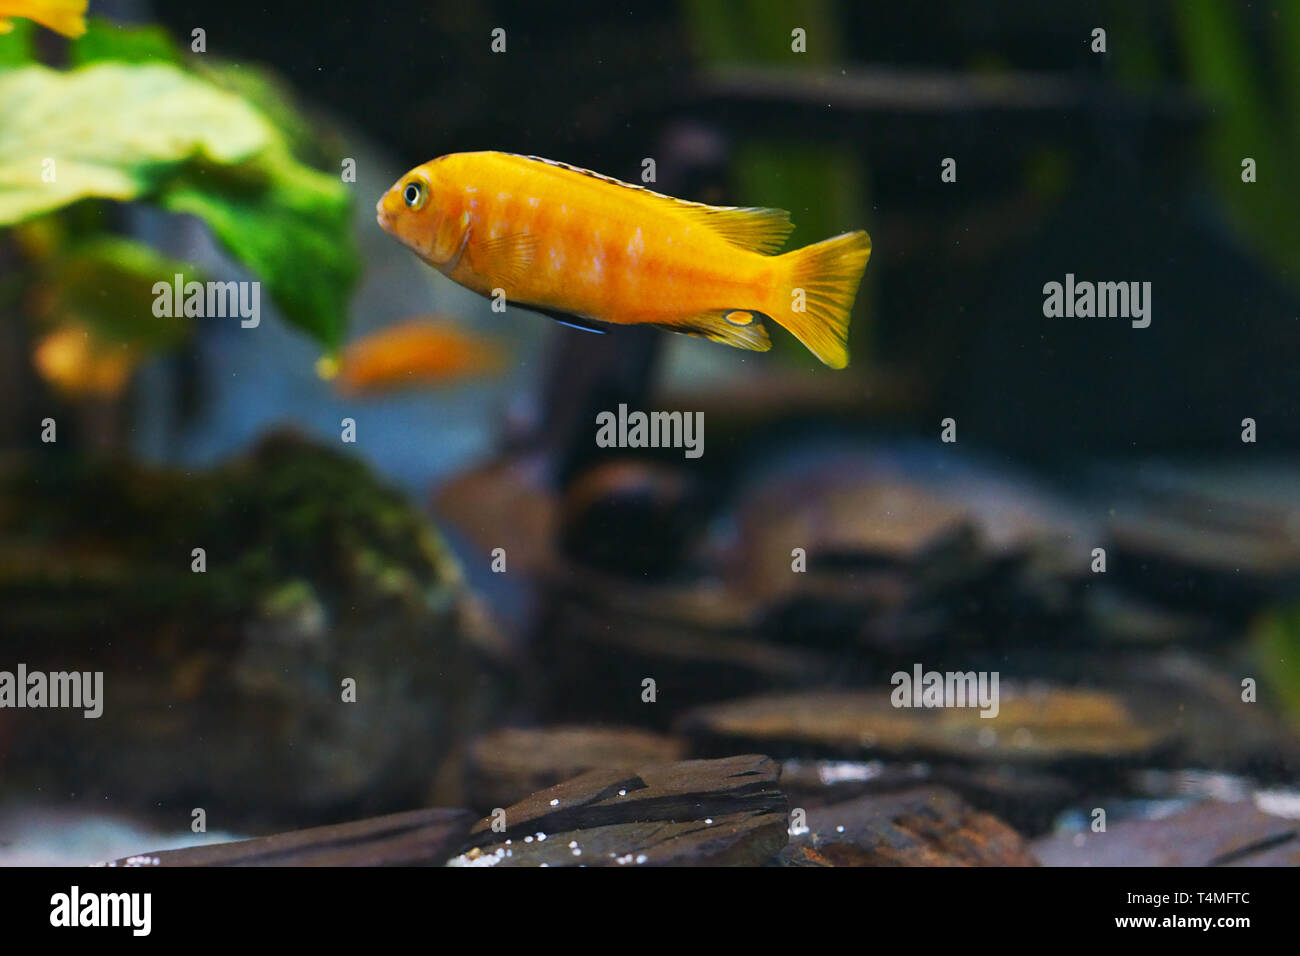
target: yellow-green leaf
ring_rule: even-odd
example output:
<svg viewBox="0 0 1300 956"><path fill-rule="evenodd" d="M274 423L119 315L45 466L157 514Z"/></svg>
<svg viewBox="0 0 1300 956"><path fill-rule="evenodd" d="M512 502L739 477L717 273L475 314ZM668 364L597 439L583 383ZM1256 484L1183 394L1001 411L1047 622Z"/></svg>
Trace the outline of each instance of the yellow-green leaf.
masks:
<svg viewBox="0 0 1300 956"><path fill-rule="evenodd" d="M101 63L64 73L36 65L0 73L0 225L17 223L87 197L130 200L148 190L173 166L201 157L223 165L246 161L276 142L276 133L262 115L238 98L169 65Z"/></svg>
<svg viewBox="0 0 1300 956"><path fill-rule="evenodd" d="M0 72L0 226L17 224L87 198L147 201L204 219L220 242L256 275L287 319L333 349L341 342L347 302L359 268L351 226L349 193L340 180L295 161L281 132L261 112L241 98L173 65L108 61L61 73L38 65Z"/></svg>

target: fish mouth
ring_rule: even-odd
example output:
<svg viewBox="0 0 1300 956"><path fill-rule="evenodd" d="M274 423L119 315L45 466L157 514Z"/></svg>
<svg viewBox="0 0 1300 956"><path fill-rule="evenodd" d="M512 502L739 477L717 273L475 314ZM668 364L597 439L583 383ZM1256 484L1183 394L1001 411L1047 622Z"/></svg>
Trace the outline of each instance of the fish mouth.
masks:
<svg viewBox="0 0 1300 956"><path fill-rule="evenodd" d="M376 204L376 215L378 224L384 229L391 232L391 220L384 210L382 197Z"/></svg>

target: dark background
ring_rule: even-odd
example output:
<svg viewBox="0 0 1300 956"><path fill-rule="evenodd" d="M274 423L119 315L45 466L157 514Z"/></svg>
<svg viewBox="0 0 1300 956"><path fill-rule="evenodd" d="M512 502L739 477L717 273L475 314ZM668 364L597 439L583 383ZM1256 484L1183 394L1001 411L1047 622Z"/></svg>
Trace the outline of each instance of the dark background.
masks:
<svg viewBox="0 0 1300 956"><path fill-rule="evenodd" d="M494 148L552 157L632 180L646 154L658 157L664 191L711 201L764 204L760 197L737 195L736 155L756 139L795 150L848 148L870 205L842 211L842 219L871 231L875 247L852 341L858 375L875 362L903 375L911 388L901 418L927 434L940 416L957 416L965 439L1039 460L1167 451L1217 453L1236 446L1243 416L1262 422L1259 452L1286 447L1300 437L1292 403L1299 325L1295 263L1278 245L1291 242L1234 214L1232 191L1274 189L1282 168L1263 168L1260 184L1247 186L1206 140L1221 132L1225 113L1285 107L1285 100L1216 102L1214 65L1192 39L1198 4L1036 4L1015 2L904 4L683 3L439 4L398 1L361 12L346 4L310 17L291 5L221 2L166 5L159 13L179 37L201 24L224 53L272 62L304 96L341 115L412 164L449 151ZM1153 323L1142 331L1114 319L1044 319L1041 287L1069 272L1081 279L1153 282ZM1286 42L1275 34L1276 4L1226 7L1261 90L1286 91ZM1260 127L1281 143L1294 136L1294 111ZM836 204L820 184L790 186L810 206ZM809 29L810 54L789 52L789 28ZM959 161L958 183L939 182L939 161L950 155ZM1107 54L1090 52L1092 28L1109 29ZM507 29L508 54L489 52L490 32ZM1266 143L1232 143L1241 156L1257 154Z"/></svg>

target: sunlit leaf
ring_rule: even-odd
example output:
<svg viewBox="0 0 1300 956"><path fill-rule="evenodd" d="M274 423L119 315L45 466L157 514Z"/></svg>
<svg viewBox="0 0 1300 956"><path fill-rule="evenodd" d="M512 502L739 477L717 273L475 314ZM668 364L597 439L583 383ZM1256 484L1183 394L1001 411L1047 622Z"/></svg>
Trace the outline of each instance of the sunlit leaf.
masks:
<svg viewBox="0 0 1300 956"><path fill-rule="evenodd" d="M200 157L224 165L247 161L276 143L276 132L261 115L238 98L170 66L103 63L64 73L36 65L0 73L0 225L13 224L90 196L130 201L153 188L178 166Z"/></svg>
<svg viewBox="0 0 1300 956"><path fill-rule="evenodd" d="M211 55L194 55L187 58L186 65L199 76L230 92L235 93L262 112L284 138L292 154L298 159L319 169L328 166L338 169L337 157L343 147L339 135L333 128L308 114L303 104L299 102L291 86L275 72L260 65L232 61Z"/></svg>
<svg viewBox="0 0 1300 956"><path fill-rule="evenodd" d="M158 202L169 210L200 216L225 245L266 284L269 293L288 321L310 332L330 350L341 344L349 295L359 273L359 259L352 240L350 204L337 179L295 163L293 174L267 172L267 187L242 186L237 182L216 183L220 176L212 171L184 176L162 189ZM283 155L265 160L271 169L294 162Z"/></svg>
<svg viewBox="0 0 1300 956"><path fill-rule="evenodd" d="M125 25L97 17L88 20L88 32L70 47L71 61L76 67L103 61L172 63L182 67L218 87L235 94L262 113L275 127L297 158L321 166L326 157L322 142L331 138L330 132L306 117L291 86L270 69L250 63L230 60L211 54L191 55L179 45L164 28L154 25Z"/></svg>
<svg viewBox="0 0 1300 956"><path fill-rule="evenodd" d="M282 135L261 113L242 99L172 65L103 62L65 73L35 66L0 72L0 226L18 223L90 197L152 201L172 211L200 216L229 251L255 274L287 319L333 349L341 340L348 299L359 268L351 226L349 193L337 177L315 171L294 159Z"/></svg>

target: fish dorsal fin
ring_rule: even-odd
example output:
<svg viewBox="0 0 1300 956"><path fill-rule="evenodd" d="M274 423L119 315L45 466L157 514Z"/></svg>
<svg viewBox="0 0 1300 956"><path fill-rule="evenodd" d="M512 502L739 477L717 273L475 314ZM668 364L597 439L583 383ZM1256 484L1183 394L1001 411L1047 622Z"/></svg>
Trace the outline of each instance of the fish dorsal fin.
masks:
<svg viewBox="0 0 1300 956"><path fill-rule="evenodd" d="M683 207L680 211L698 219L731 244L746 250L766 255L775 254L784 244L787 237L794 228L787 211L773 208L751 207L717 207L671 200Z"/></svg>
<svg viewBox="0 0 1300 956"><path fill-rule="evenodd" d="M777 253L794 227L788 212L780 209L759 207L727 207L713 206L679 199L659 193L642 186L622 181L590 170L542 157L528 155L520 158L549 165L618 186L637 191L647 198L665 203L667 207L711 230L730 243L742 249L768 255Z"/></svg>

